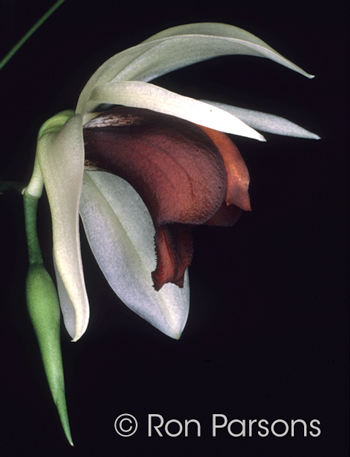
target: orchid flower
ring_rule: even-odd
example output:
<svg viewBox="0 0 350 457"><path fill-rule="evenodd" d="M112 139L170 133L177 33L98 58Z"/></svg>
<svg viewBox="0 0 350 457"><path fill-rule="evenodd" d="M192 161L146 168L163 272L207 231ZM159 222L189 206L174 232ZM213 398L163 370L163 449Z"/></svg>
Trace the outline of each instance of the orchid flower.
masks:
<svg viewBox="0 0 350 457"><path fill-rule="evenodd" d="M59 300L65 326L74 342L85 333L89 320L89 304L85 286L79 239L79 213L94 256L112 289L127 306L171 338L179 338L185 325L189 307L189 287L188 270L193 250L190 232L192 226L205 223L213 225L233 225L243 210L250 210L248 190L249 175L241 155L226 133L264 141L263 137L257 130L283 135L317 139L317 135L277 116L208 101L200 101L174 93L150 83L153 79L177 69L218 56L242 54L268 58L307 77L313 78L252 34L233 26L214 23L202 23L173 27L157 34L138 45L117 54L105 62L92 76L80 94L75 112L65 111L48 120L40 129L33 175L24 193L27 201L38 200L45 185L52 217L54 258ZM28 302L33 303L34 286L28 286ZM31 265L42 261L34 253Z"/></svg>

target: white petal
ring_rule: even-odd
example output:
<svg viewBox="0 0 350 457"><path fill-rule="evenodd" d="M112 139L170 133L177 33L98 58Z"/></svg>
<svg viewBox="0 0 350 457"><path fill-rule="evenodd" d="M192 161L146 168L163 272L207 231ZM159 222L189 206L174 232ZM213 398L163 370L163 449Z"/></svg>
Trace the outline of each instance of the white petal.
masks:
<svg viewBox="0 0 350 457"><path fill-rule="evenodd" d="M80 212L90 245L96 259L107 280L114 291L127 306L164 333L174 338L179 338L187 320L189 305L189 286L188 275L186 271L184 287L180 288L173 284L165 284L159 292L154 291L151 275L156 266L156 258L154 244L154 238L155 230L149 212L137 192L125 181L119 177L108 173L97 171L86 172L84 174L84 182L80 206Z"/></svg>
<svg viewBox="0 0 350 457"><path fill-rule="evenodd" d="M204 100L201 101L212 105L228 112L240 119L248 125L258 130L275 134L294 137L313 139L320 139L319 136L285 119L281 117L257 111L237 107L230 105Z"/></svg>
<svg viewBox="0 0 350 457"><path fill-rule="evenodd" d="M94 107L97 103L109 103L141 108L145 108L165 114L172 115L209 128L264 141L264 137L236 117L224 110L213 107L211 104L207 104L188 97L182 96L175 93L149 83L134 81L122 81L106 84L95 88L92 93L90 102Z"/></svg>
<svg viewBox="0 0 350 457"><path fill-rule="evenodd" d="M85 331L89 320L89 307L86 293L81 259L79 235L79 217L78 213L84 166L84 151L82 129L82 118L79 114L69 119L59 132L44 134L39 140L37 153L50 205L53 229L53 242L54 254L58 275L59 290L64 320L68 332L75 341L80 338Z"/></svg>
<svg viewBox="0 0 350 457"><path fill-rule="evenodd" d="M157 77L177 69L218 56L240 54L265 57L311 78L313 76L308 74L275 51L265 43L250 33L236 27L224 24L208 23L204 24L191 24L174 28L161 32L142 43L117 54L105 62L92 76L81 93L76 110L77 113L85 113L85 105L94 87L108 82L125 80L149 81Z"/></svg>

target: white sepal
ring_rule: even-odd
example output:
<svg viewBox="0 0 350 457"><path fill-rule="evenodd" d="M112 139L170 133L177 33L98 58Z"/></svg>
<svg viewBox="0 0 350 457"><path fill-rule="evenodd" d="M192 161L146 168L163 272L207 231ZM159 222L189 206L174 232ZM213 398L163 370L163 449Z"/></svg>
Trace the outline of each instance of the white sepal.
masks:
<svg viewBox="0 0 350 457"><path fill-rule="evenodd" d="M91 93L96 86L115 81L150 81L155 78L175 70L198 62L225 55L248 55L268 58L309 78L313 77L282 56L261 40L248 32L230 25L213 23L205 23L201 24L190 24L169 29L159 33L140 44L119 53L112 57L103 64L99 68L91 77L81 93L76 110L77 113L86 114L86 103Z"/></svg>
<svg viewBox="0 0 350 457"><path fill-rule="evenodd" d="M80 204L80 213L90 246L96 259L110 286L118 296L128 307L161 331L171 337L179 339L187 319L189 306L189 283L187 270L185 276L184 288L180 288L173 284L165 284L160 291L156 292L153 287L151 272L156 268L156 259L154 243L155 230L149 212L137 192L125 181L121 178L109 173L98 171L85 171L83 188Z"/></svg>
<svg viewBox="0 0 350 457"><path fill-rule="evenodd" d="M38 142L37 152L41 170L50 206L53 230L53 247L58 277L60 302L66 327L68 332L74 341L78 340L86 330L89 318L89 306L85 287L81 257L79 231L79 202L83 178L84 162L84 150L82 124L82 116L76 115L69 119L59 131L54 131L43 134Z"/></svg>

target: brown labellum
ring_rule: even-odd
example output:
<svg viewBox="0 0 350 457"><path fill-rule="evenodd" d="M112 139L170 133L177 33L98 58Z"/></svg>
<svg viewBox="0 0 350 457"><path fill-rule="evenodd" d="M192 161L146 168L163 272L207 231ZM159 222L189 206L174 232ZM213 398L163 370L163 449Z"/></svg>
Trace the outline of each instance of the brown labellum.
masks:
<svg viewBox="0 0 350 457"><path fill-rule="evenodd" d="M225 134L201 127L181 119L148 110L119 106L108 110L94 119L84 126L85 155L88 166L108 171L121 177L130 183L141 196L150 212L156 231L155 240L157 260L157 268L152 274L155 289L159 290L166 282L172 282L182 287L184 273L191 260L193 251L190 230L191 226L200 224L223 225L233 225L237 220L242 209L250 210L248 191L249 176L243 160L237 148Z"/></svg>

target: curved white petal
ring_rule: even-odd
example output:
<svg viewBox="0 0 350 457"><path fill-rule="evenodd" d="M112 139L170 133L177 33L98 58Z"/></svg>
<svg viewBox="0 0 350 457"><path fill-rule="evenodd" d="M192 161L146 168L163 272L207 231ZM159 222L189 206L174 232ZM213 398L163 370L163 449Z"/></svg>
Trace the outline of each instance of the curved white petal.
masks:
<svg viewBox="0 0 350 457"><path fill-rule="evenodd" d="M84 181L80 205L80 213L90 246L99 265L111 287L123 302L131 309L164 333L174 338L179 338L187 320L189 305L189 287L188 274L186 271L184 287L180 288L173 284L165 284L159 292L154 291L151 274L156 265L154 242L155 230L149 212L137 192L125 181L119 177L105 172L95 171L86 172L84 174Z"/></svg>
<svg viewBox="0 0 350 457"><path fill-rule="evenodd" d="M204 100L201 101L226 111L240 119L245 123L255 129L275 134L294 137L313 139L320 139L319 136L285 119L281 117L257 111L237 107L230 105Z"/></svg>
<svg viewBox="0 0 350 457"><path fill-rule="evenodd" d="M124 80L149 81L157 77L177 69L218 56L240 54L256 56L268 58L310 78L313 77L282 56L261 40L248 32L230 25L211 23L191 24L174 28L161 32L142 43L117 54L105 62L92 76L81 93L76 110L77 113L86 113L85 105L94 87L110 82Z"/></svg>
<svg viewBox="0 0 350 457"><path fill-rule="evenodd" d="M58 279L60 302L66 327L68 332L75 342L85 332L89 319L89 307L86 293L81 259L79 235L79 202L83 178L84 160L84 151L82 127L82 118L79 114L69 119L59 131L46 133L39 139L37 153L50 205L53 229L53 242L54 256L58 273Z"/></svg>
<svg viewBox="0 0 350 457"><path fill-rule="evenodd" d="M97 103L109 103L141 108L145 108L165 114L172 115L209 128L233 134L239 135L264 141L263 136L240 120L240 119L224 110L217 108L210 104L180 95L152 84L136 81L121 81L98 86L94 89L91 95L88 105L91 103L94 107Z"/></svg>

